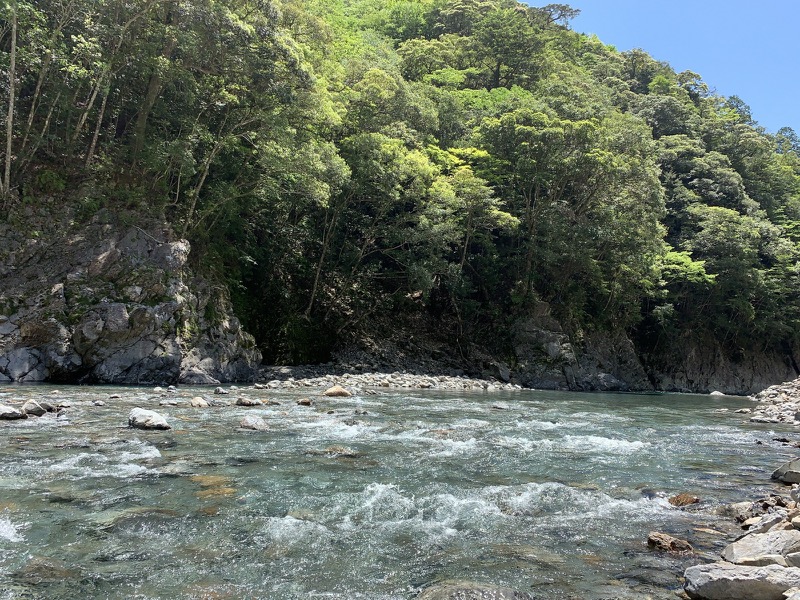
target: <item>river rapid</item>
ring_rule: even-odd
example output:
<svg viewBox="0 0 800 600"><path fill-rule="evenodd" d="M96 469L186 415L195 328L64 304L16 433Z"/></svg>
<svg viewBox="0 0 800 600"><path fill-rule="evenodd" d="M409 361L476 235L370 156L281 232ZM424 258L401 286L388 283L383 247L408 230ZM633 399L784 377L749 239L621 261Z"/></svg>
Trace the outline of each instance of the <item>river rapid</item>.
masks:
<svg viewBox="0 0 800 600"><path fill-rule="evenodd" d="M225 598L402 600L413 598L425 587L448 579L508 586L545 599L674 599L684 567L715 558L734 530L730 520L715 513L722 504L756 498L774 490L768 474L793 453L773 437L792 436L786 426L753 424L732 410L753 405L748 399L691 395L580 394L524 390L512 392L371 391L340 399L311 395L313 406L297 405L306 392L240 389L224 397L231 405L192 409L187 401L194 396L212 397L210 388L182 388L172 393L140 388L31 386L0 388L0 404L36 397L72 405L60 414L0 423L0 599L154 599ZM645 541L650 530L660 530L689 540L699 552L695 557L679 557L648 551ZM173 430L151 433L127 428L128 412L137 406L165 414ZM666 498L683 491L701 497L702 503L686 509L671 507ZM264 418L270 431L244 431L237 426L246 414ZM233 405L236 395L276 400L273 406L245 407ZM179 400L179 406L158 406L164 400Z"/></svg>

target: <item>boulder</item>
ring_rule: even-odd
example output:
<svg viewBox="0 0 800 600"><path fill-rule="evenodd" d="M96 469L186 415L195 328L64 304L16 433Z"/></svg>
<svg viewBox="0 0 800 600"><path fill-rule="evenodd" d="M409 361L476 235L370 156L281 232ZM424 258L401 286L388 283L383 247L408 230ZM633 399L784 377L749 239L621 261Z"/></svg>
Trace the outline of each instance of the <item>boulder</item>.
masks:
<svg viewBox="0 0 800 600"><path fill-rule="evenodd" d="M800 458L794 458L777 469L772 475L772 479L780 480L785 483L800 483Z"/></svg>
<svg viewBox="0 0 800 600"><path fill-rule="evenodd" d="M753 522L746 521L745 524L748 525L748 533L754 534L759 533L764 533L768 531L785 520L788 514L785 509L778 509L773 513L768 513L759 518L754 517L755 521Z"/></svg>
<svg viewBox="0 0 800 600"><path fill-rule="evenodd" d="M749 534L730 544L724 549L721 556L726 561L737 564L750 564L757 563L764 564L765 556L781 556L800 551L800 530L787 530L773 531L765 533ZM781 561L773 561L779 563Z"/></svg>
<svg viewBox="0 0 800 600"><path fill-rule="evenodd" d="M242 397L238 397L236 401L236 406L244 406L246 407L259 406L263 403L261 400L256 398Z"/></svg>
<svg viewBox="0 0 800 600"><path fill-rule="evenodd" d="M190 405L195 408L205 408L209 407L209 403L204 398L197 396L199 397L193 397L190 401Z"/></svg>
<svg viewBox="0 0 800 600"><path fill-rule="evenodd" d="M348 397L352 396L351 392L344 388L338 385L334 385L328 389L323 392L323 395L329 397Z"/></svg>
<svg viewBox="0 0 800 600"><path fill-rule="evenodd" d="M701 502L699 498L686 493L682 493L671 497L667 500L670 504L677 507L681 507Z"/></svg>
<svg viewBox="0 0 800 600"><path fill-rule="evenodd" d="M722 507L717 510L718 514L732 518L738 522L742 523L755 516L756 510L754 503L745 501L722 506Z"/></svg>
<svg viewBox="0 0 800 600"><path fill-rule="evenodd" d="M0 404L0 420L6 420L23 419L27 418L27 414L22 411L18 410L17 408L6 405Z"/></svg>
<svg viewBox="0 0 800 600"><path fill-rule="evenodd" d="M302 406L312 406L313 402L310 398L303 398L297 401L297 405Z"/></svg>
<svg viewBox="0 0 800 600"><path fill-rule="evenodd" d="M29 400L24 403L22 410L27 415L39 416L46 415L47 409L34 400Z"/></svg>
<svg viewBox="0 0 800 600"><path fill-rule="evenodd" d="M425 589L417 596L417 600L534 600L534 596L526 592L518 591L510 588L500 587L477 583L467 582L442 582Z"/></svg>
<svg viewBox="0 0 800 600"><path fill-rule="evenodd" d="M267 431L269 428L266 422L262 418L255 416L245 416L240 422L239 426L243 429L253 430L258 431Z"/></svg>
<svg viewBox="0 0 800 600"><path fill-rule="evenodd" d="M138 407L131 410L129 416L129 426L135 428L149 430L167 430L171 429L164 416L154 411L146 410Z"/></svg>
<svg viewBox="0 0 800 600"><path fill-rule="evenodd" d="M647 541L648 547L652 549L668 552L693 552L693 548L687 541L676 538L664 533L658 532L650 532Z"/></svg>
<svg viewBox="0 0 800 600"><path fill-rule="evenodd" d="M793 587L800 586L800 568L789 568L776 565L770 565L761 567L737 565L723 562L688 567L684 574L685 581L684 590L690 598L698 600L784 600L784 592Z"/></svg>

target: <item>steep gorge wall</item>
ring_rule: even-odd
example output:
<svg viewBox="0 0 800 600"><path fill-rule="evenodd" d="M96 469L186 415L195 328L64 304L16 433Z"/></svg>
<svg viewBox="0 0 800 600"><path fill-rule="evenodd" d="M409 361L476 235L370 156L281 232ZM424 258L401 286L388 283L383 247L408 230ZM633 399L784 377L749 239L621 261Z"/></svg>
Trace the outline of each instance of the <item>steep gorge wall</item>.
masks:
<svg viewBox="0 0 800 600"><path fill-rule="evenodd" d="M596 391L653 391L709 393L713 390L735 395L753 394L771 385L797 378L797 356L770 351L743 350L736 358L726 354L720 343L714 340L703 341L686 336L676 345L654 353L643 353L624 332L567 333L544 307L516 326L513 344L517 363L512 376L521 383L531 387Z"/></svg>
<svg viewBox="0 0 800 600"><path fill-rule="evenodd" d="M28 210L27 218L0 225L0 354L0 381L30 382L39 381L132 384L175 383L208 383L253 379L260 357L252 337L244 332L235 318L224 289L192 274L186 265L190 249L188 242L171 238L170 229L160 222L143 226L112 224L112 218L101 211L90 223L77 225L67 220L51 220L46 209Z"/></svg>

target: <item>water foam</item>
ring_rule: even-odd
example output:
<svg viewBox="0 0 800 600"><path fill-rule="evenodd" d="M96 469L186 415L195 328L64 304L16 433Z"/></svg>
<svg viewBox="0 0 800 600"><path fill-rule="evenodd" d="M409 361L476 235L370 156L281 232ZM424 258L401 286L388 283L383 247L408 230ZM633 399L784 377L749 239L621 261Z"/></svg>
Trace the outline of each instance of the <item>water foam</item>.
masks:
<svg viewBox="0 0 800 600"><path fill-rule="evenodd" d="M0 539L6 540L12 542L20 542L24 539L19 532L17 527L11 522L9 518L4 516L0 518Z"/></svg>

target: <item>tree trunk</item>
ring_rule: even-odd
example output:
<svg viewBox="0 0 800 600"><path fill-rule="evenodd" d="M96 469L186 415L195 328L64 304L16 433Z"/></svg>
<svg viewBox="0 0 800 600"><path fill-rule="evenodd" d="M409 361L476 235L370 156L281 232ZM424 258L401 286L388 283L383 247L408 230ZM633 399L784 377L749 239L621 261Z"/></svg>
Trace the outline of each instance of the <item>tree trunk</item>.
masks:
<svg viewBox="0 0 800 600"><path fill-rule="evenodd" d="M109 93L110 90L106 90L102 101L91 144L87 154L85 165L87 169L88 169L92 162L101 129Z"/></svg>
<svg viewBox="0 0 800 600"><path fill-rule="evenodd" d="M10 60L8 73L9 83L9 93L8 110L6 122L6 149L4 174L1 188L2 196L7 199L10 195L10 178L12 158L13 118L14 117L16 66L17 18L17 7L15 2L12 12L11 35Z"/></svg>
<svg viewBox="0 0 800 600"><path fill-rule="evenodd" d="M133 162L137 161L143 147L145 138L148 118L157 100L162 87L163 81L157 68L151 76L149 81L146 95L137 117L134 133ZM162 52L162 58L170 59L177 45L177 35L171 35L171 31L167 30L167 37ZM165 26L174 25L173 20L178 18L172 8L168 8L165 20Z"/></svg>

